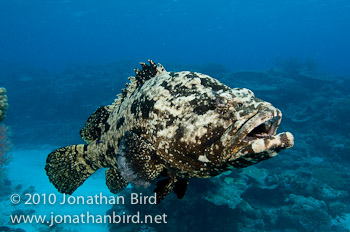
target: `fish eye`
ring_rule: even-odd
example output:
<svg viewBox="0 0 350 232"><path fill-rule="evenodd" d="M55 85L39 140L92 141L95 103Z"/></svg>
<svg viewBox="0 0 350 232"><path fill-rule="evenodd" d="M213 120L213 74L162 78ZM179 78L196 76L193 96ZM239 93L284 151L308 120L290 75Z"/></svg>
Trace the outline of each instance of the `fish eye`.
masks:
<svg viewBox="0 0 350 232"><path fill-rule="evenodd" d="M222 97L217 97L216 102L217 105L220 106L226 106L227 102L228 102L226 98Z"/></svg>
<svg viewBox="0 0 350 232"><path fill-rule="evenodd" d="M237 105L240 109L243 105L242 103L238 103Z"/></svg>

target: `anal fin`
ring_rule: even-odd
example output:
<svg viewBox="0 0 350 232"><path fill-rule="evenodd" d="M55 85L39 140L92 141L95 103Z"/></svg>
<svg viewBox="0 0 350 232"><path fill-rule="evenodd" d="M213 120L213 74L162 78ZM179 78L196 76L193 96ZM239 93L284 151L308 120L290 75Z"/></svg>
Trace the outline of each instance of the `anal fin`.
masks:
<svg viewBox="0 0 350 232"><path fill-rule="evenodd" d="M156 194L156 203L159 204L171 191L174 187L176 179L175 177L167 177L169 178L159 180L156 185L156 187L154 190L154 191Z"/></svg>
<svg viewBox="0 0 350 232"><path fill-rule="evenodd" d="M186 179L179 179L175 184L175 185L173 190L176 195L177 195L178 199L182 199L184 196L186 192L188 184L188 180Z"/></svg>
<svg viewBox="0 0 350 232"><path fill-rule="evenodd" d="M188 183L188 179L178 178L174 176L170 176L170 177L165 178L158 181L154 190L156 194L157 205L159 203L173 190L179 200L180 199L184 197L187 187Z"/></svg>

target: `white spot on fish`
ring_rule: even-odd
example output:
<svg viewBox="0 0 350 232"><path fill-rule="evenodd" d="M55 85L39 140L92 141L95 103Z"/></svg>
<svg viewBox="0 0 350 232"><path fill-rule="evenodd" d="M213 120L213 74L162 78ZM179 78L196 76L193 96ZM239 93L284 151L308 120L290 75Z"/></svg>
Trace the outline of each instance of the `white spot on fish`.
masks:
<svg viewBox="0 0 350 232"><path fill-rule="evenodd" d="M209 162L210 162L206 156L204 155L200 155L198 158L199 161L208 163Z"/></svg>

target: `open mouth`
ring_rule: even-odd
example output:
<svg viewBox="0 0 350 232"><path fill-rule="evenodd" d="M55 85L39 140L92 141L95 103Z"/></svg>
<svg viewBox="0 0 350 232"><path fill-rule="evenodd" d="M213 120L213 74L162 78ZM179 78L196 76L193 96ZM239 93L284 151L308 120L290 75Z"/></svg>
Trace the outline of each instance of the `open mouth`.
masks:
<svg viewBox="0 0 350 232"><path fill-rule="evenodd" d="M280 116L276 116L269 119L267 119L258 125L254 124L253 123L254 127L247 128L249 132L246 135L242 140L244 142L248 142L258 138L266 138L275 135L279 124L281 120L281 118Z"/></svg>
<svg viewBox="0 0 350 232"><path fill-rule="evenodd" d="M268 107L262 109L253 115L240 126L238 130L234 130L235 123L228 128L223 141L226 148L223 152L226 156L231 166L235 168L242 168L272 157L282 150L290 148L294 145L294 136L289 132L284 132L277 134L276 133L282 117L282 113L277 109L268 105Z"/></svg>
<svg viewBox="0 0 350 232"><path fill-rule="evenodd" d="M286 132L275 134L281 121L282 115L280 111L276 108L272 109L270 108L257 113L244 123L238 131L236 135L232 140L232 147L230 160L232 166L236 168L240 168L265 160L274 156L280 151L292 147L294 144L294 139L292 133Z"/></svg>
<svg viewBox="0 0 350 232"><path fill-rule="evenodd" d="M281 120L282 116L281 112L277 109L268 109L270 110L261 111L256 114L244 123L237 133L235 140L235 144L246 143L261 138L267 138L275 135Z"/></svg>

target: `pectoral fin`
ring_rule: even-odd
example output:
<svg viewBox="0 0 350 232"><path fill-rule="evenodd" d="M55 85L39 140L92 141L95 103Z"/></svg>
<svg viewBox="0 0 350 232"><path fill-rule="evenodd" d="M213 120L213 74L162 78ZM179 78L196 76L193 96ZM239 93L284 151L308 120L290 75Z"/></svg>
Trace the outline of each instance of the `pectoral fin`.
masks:
<svg viewBox="0 0 350 232"><path fill-rule="evenodd" d="M132 132L127 131L124 136L120 142L117 159L117 165L122 177L128 182L130 182L140 186L148 187L154 179L156 179L164 168L162 164L160 164L157 158L157 153L152 144L151 144L139 136Z"/></svg>
<svg viewBox="0 0 350 232"><path fill-rule="evenodd" d="M111 193L116 194L122 190L127 186L128 182L123 178L117 168L110 168L106 170L106 184Z"/></svg>

